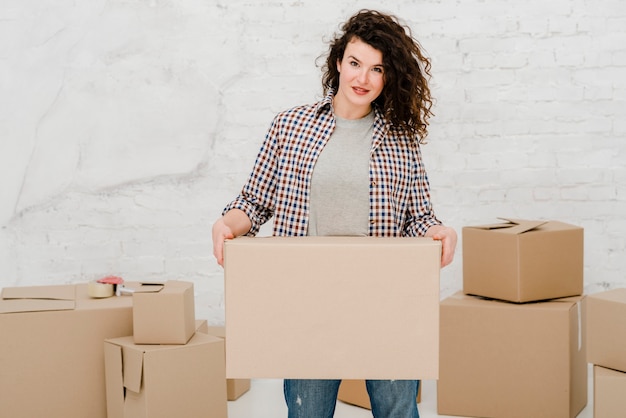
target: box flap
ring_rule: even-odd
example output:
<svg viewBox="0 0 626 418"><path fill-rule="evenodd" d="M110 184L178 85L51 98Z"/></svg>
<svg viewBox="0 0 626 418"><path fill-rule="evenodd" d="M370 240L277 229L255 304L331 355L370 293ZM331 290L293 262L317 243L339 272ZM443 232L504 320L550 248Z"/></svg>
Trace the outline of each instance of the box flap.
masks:
<svg viewBox="0 0 626 418"><path fill-rule="evenodd" d="M37 286L15 287L7 287L2 290L2 299L38 299L61 300L75 300L75 285L54 285L52 286Z"/></svg>
<svg viewBox="0 0 626 418"><path fill-rule="evenodd" d="M170 280L156 279L141 279L143 280L139 280L139 283L147 285L163 285Z"/></svg>
<svg viewBox="0 0 626 418"><path fill-rule="evenodd" d="M71 310L75 309L75 301L71 300L54 300L16 299L14 300L4 300L0 301L0 314L13 313L31 312L50 311Z"/></svg>
<svg viewBox="0 0 626 418"><path fill-rule="evenodd" d="M197 319L195 322L195 331L197 332L201 332L207 334L209 333L208 321L205 319L199 320L201 319Z"/></svg>
<svg viewBox="0 0 626 418"><path fill-rule="evenodd" d="M141 389L143 369L143 364L144 352L145 351L130 347L123 347L124 385L125 388L136 393L140 393Z"/></svg>
<svg viewBox="0 0 626 418"><path fill-rule="evenodd" d="M488 225L474 226L471 228L490 230L498 230L498 232L514 235L525 233L535 229L547 223L547 221L538 221L502 218L497 218L508 222L507 223L489 224Z"/></svg>
<svg viewBox="0 0 626 418"><path fill-rule="evenodd" d="M206 328L206 332L207 334L226 339L226 330L224 326L207 326Z"/></svg>
<svg viewBox="0 0 626 418"><path fill-rule="evenodd" d="M75 309L75 285L54 285L52 286L39 286L9 287L3 289L0 302L0 313L38 312L39 311L70 310Z"/></svg>
<svg viewBox="0 0 626 418"><path fill-rule="evenodd" d="M505 220L515 225L508 229L507 228L506 232L512 234L521 234L535 229L549 222L546 221L528 220L502 218L498 218L504 220Z"/></svg>
<svg viewBox="0 0 626 418"><path fill-rule="evenodd" d="M131 289L135 293L155 293L159 292L164 288L164 284L160 283L147 283L141 282L139 283L125 284L125 288Z"/></svg>
<svg viewBox="0 0 626 418"><path fill-rule="evenodd" d="M107 406L107 417L112 418L124 418L123 408L124 404L123 370L122 351L122 347L112 342L105 341L104 346L105 368L105 382Z"/></svg>

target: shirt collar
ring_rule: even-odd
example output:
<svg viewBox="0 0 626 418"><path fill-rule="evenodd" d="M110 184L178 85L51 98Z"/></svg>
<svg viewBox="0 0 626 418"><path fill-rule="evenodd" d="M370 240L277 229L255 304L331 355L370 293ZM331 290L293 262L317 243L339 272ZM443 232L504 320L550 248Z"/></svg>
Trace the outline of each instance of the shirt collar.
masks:
<svg viewBox="0 0 626 418"><path fill-rule="evenodd" d="M329 89L328 93L326 95L322 100L317 103L315 110L316 114L318 115L324 110L329 110L332 108L332 104L335 93L333 89Z"/></svg>

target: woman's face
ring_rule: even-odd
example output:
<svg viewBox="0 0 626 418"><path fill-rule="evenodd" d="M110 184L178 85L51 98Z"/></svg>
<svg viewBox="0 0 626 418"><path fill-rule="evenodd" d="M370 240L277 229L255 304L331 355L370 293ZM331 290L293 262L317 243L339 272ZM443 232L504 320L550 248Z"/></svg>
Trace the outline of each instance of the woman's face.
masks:
<svg viewBox="0 0 626 418"><path fill-rule="evenodd" d="M382 52L357 38L353 38L347 45L342 60L337 62L337 66L339 73L339 84L338 91L335 96L335 111L340 117L349 118L357 118L365 116L371 110L371 104L382 92L384 85L383 58Z"/></svg>

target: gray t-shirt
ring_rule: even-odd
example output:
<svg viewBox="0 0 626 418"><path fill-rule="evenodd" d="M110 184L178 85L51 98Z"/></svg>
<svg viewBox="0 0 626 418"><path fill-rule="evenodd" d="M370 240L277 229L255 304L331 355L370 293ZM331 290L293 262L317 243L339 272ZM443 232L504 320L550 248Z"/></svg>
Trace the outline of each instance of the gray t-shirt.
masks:
<svg viewBox="0 0 626 418"><path fill-rule="evenodd" d="M343 119L335 116L336 126L327 144L319 156L313 171L311 182L311 190L308 235L360 236L369 235L369 157L373 133L374 114L370 112L366 117L355 120Z"/></svg>

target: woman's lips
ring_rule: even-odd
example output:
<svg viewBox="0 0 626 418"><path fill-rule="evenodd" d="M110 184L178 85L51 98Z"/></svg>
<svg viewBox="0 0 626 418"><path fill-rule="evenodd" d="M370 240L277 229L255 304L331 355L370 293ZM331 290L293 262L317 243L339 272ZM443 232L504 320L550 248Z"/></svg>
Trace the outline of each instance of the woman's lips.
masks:
<svg viewBox="0 0 626 418"><path fill-rule="evenodd" d="M368 90L363 88L357 87L352 87L353 91L358 95L365 95L370 91Z"/></svg>

